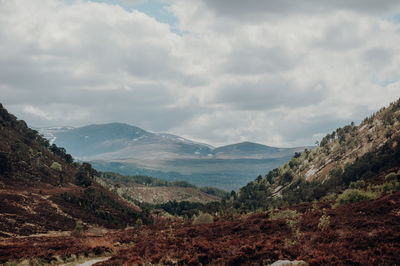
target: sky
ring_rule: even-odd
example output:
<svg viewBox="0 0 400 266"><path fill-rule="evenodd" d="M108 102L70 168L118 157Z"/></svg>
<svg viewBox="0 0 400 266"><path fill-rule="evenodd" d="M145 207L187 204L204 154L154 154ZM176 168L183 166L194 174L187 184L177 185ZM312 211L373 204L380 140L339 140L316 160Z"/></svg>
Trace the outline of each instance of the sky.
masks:
<svg viewBox="0 0 400 266"><path fill-rule="evenodd" d="M11 112L31 126L39 127L56 126L80 126L97 123L124 122L154 132L167 132L217 146L243 141L252 141L272 146L285 147L312 145L324 135L353 121L357 123L400 97L400 0L299 0L295 1L237 0L0 0L0 102Z"/></svg>

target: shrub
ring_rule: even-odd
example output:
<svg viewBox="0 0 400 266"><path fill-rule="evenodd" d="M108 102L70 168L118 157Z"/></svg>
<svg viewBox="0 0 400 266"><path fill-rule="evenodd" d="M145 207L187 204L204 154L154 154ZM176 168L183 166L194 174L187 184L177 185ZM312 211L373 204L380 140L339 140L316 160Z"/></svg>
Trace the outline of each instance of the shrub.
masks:
<svg viewBox="0 0 400 266"><path fill-rule="evenodd" d="M270 214L270 218L271 220L288 219L296 219L300 215L296 210L292 210L288 209L287 210L283 210L276 213L273 212L273 210Z"/></svg>
<svg viewBox="0 0 400 266"><path fill-rule="evenodd" d="M207 213L201 213L196 217L195 217L192 224L194 225L207 224L212 223L213 221L213 216Z"/></svg>
<svg viewBox="0 0 400 266"><path fill-rule="evenodd" d="M392 172L390 173L385 176L385 180L389 181L392 180L396 180L398 178L398 174L394 173L396 172Z"/></svg>
<svg viewBox="0 0 400 266"><path fill-rule="evenodd" d="M13 261L9 261L5 263L5 266L17 266L21 264L17 261L15 260L14 260Z"/></svg>
<svg viewBox="0 0 400 266"><path fill-rule="evenodd" d="M329 216L324 213L320 218L319 220L318 227L321 230L325 230L330 224L330 216Z"/></svg>
<svg viewBox="0 0 400 266"><path fill-rule="evenodd" d="M335 207L339 206L344 204L357 202L365 200L369 200L378 198L381 194L379 192L365 191L357 189L348 189L343 192L343 193L339 195L336 201Z"/></svg>
<svg viewBox="0 0 400 266"><path fill-rule="evenodd" d="M143 225L143 223L141 219L139 217L136 221L136 227L140 229Z"/></svg>
<svg viewBox="0 0 400 266"><path fill-rule="evenodd" d="M366 187L366 184L364 180L359 180L355 182L351 182L349 186L350 189L361 189Z"/></svg>
<svg viewBox="0 0 400 266"><path fill-rule="evenodd" d="M6 153L0 152L0 174L6 173L10 171L11 169L11 165L8 154Z"/></svg>
<svg viewBox="0 0 400 266"><path fill-rule="evenodd" d="M52 169L56 171L60 172L62 171L62 167L60 163L56 162L53 162L50 167Z"/></svg>
<svg viewBox="0 0 400 266"><path fill-rule="evenodd" d="M323 199L321 200L326 200L331 201L335 200L337 196L337 194L333 192L330 193L325 196L321 198Z"/></svg>
<svg viewBox="0 0 400 266"><path fill-rule="evenodd" d="M79 186L83 187L87 187L91 186L92 182L92 178L93 178L98 174L97 171L92 168L91 164L87 163L83 163L79 168L79 170L75 175L75 183Z"/></svg>
<svg viewBox="0 0 400 266"><path fill-rule="evenodd" d="M50 172L48 170L47 166L41 165L40 165L39 169L44 175L49 176L50 176Z"/></svg>
<svg viewBox="0 0 400 266"><path fill-rule="evenodd" d="M391 180L393 181L383 183L382 185L375 186L375 190L376 189L381 192L386 193L392 193L400 190L400 182L399 182L395 180Z"/></svg>
<svg viewBox="0 0 400 266"><path fill-rule="evenodd" d="M71 233L75 236L81 236L84 229L83 222L80 220L79 219L76 223L76 225L73 232Z"/></svg>
<svg viewBox="0 0 400 266"><path fill-rule="evenodd" d="M285 244L284 244L286 248L289 248L296 245L297 243L297 241L295 240L289 239L291 238L286 238L285 240Z"/></svg>

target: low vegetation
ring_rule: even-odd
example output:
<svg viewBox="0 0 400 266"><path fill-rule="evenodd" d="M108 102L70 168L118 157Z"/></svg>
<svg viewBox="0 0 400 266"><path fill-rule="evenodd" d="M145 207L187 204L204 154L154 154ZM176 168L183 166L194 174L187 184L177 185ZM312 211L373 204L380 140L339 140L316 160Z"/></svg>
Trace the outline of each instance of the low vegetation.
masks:
<svg viewBox="0 0 400 266"><path fill-rule="evenodd" d="M199 215L194 217L192 224L195 225L202 225L212 223L214 220L213 216L207 213L200 213Z"/></svg>
<svg viewBox="0 0 400 266"><path fill-rule="evenodd" d="M58 172L62 172L62 168L61 164L57 162L53 162L50 167L52 169Z"/></svg>

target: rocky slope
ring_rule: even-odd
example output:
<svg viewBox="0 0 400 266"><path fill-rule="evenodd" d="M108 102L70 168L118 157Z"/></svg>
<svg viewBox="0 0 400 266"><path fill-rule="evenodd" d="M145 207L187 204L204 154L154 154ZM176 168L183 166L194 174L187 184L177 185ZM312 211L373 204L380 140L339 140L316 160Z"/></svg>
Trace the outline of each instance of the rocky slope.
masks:
<svg viewBox="0 0 400 266"><path fill-rule="evenodd" d="M302 201L310 201L321 198L331 192L338 192L348 187L350 183L360 180L366 180L392 167L400 166L400 151L399 147L400 137L400 99L367 118L358 126L352 124L336 130L324 137L317 148L311 150L307 150L301 154L297 154L287 163L271 171L263 178L259 178L241 189L238 200L252 208L267 208L284 204L290 204Z"/></svg>

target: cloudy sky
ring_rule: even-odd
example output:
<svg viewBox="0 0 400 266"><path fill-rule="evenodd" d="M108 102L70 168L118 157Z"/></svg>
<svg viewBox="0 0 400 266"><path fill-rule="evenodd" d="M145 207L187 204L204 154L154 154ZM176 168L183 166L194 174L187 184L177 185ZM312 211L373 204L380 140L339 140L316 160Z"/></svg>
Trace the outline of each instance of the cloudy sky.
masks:
<svg viewBox="0 0 400 266"><path fill-rule="evenodd" d="M215 145L219 145L248 140L269 145L286 147L312 144L323 135L351 122L359 123L363 118L400 97L400 0L299 0L295 1L241 0L100 0L96 1L72 0L0 0L0 101L7 109L32 126L78 126L95 123L124 122L157 132L168 132Z"/></svg>

